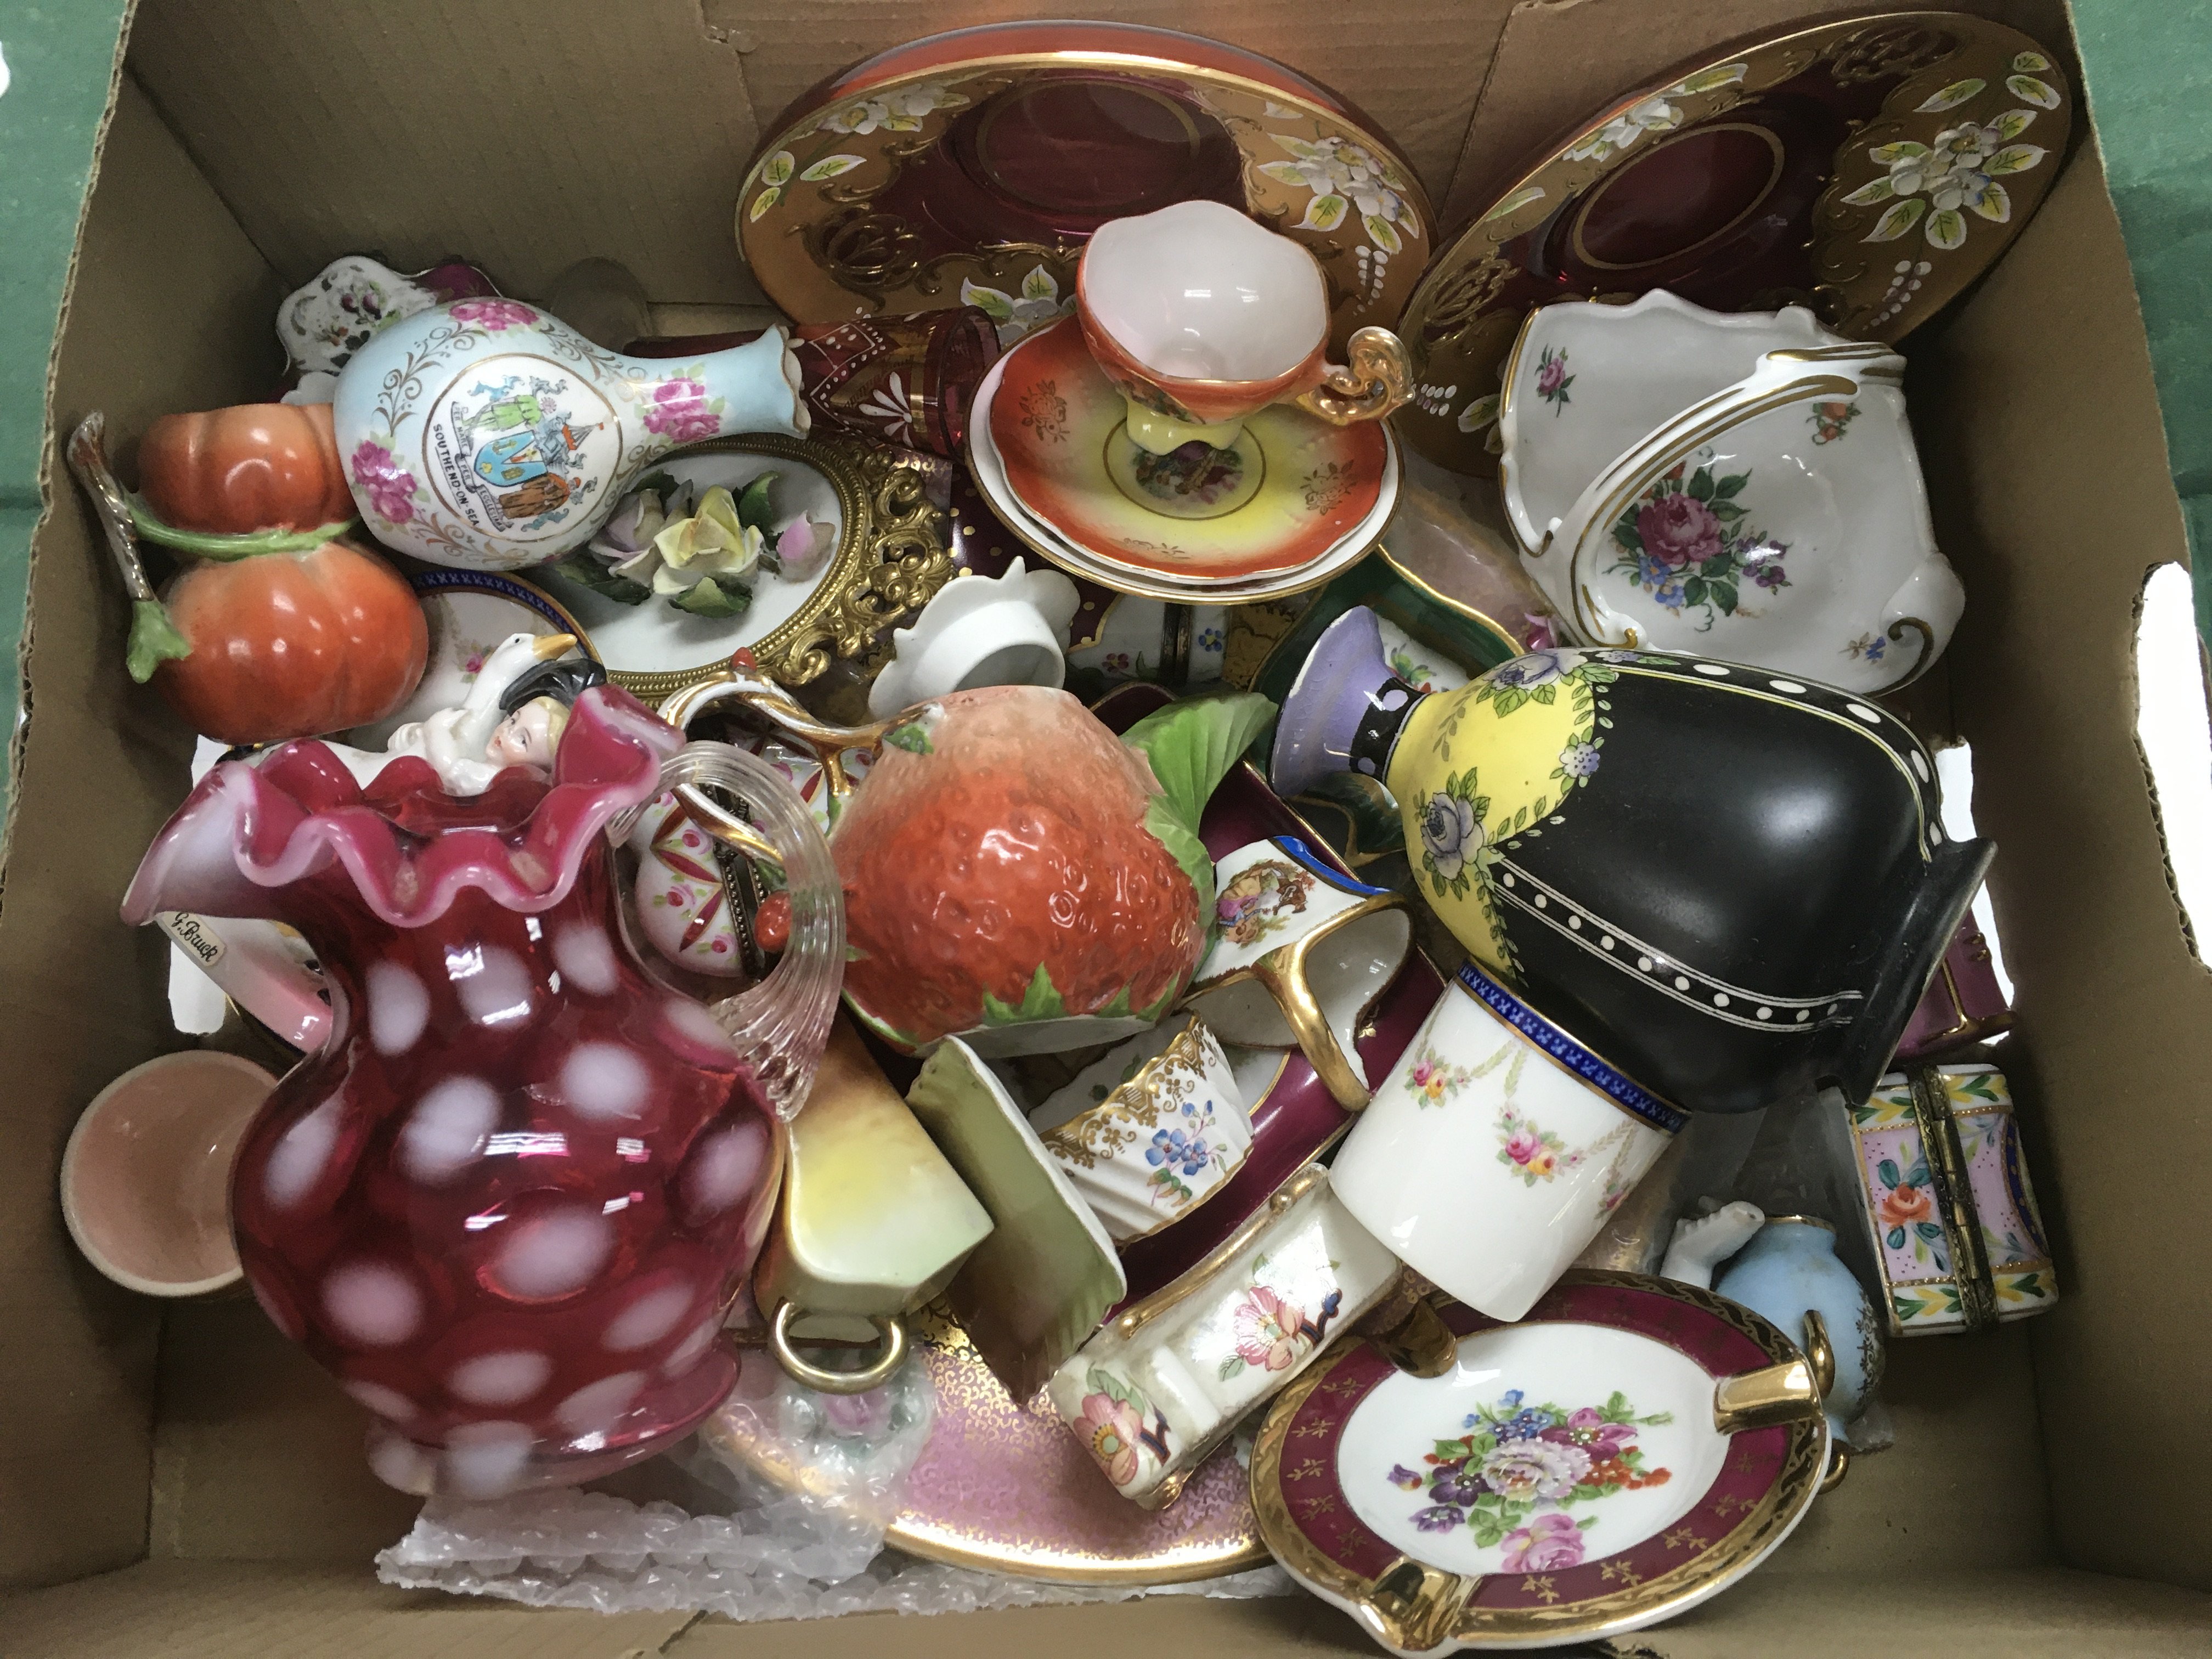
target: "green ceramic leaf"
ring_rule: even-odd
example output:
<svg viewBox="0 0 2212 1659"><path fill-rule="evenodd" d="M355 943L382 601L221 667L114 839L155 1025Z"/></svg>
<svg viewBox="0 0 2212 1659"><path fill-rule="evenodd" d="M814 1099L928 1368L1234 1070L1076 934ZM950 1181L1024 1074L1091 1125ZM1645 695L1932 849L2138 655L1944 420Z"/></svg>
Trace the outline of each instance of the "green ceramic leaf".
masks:
<svg viewBox="0 0 2212 1659"><path fill-rule="evenodd" d="M652 595L650 587L614 574L611 568L586 553L578 552L564 556L550 568L560 576L615 602L627 605L641 605Z"/></svg>
<svg viewBox="0 0 2212 1659"><path fill-rule="evenodd" d="M2062 100L2057 90L2045 82L2029 76L2021 75L2009 77L2005 82L2006 88L2016 96L2043 109L2057 109Z"/></svg>
<svg viewBox="0 0 2212 1659"><path fill-rule="evenodd" d="M1389 221L1379 216L1371 214L1364 216L1364 227L1371 241L1385 252L1395 254L1401 251L1402 242L1398 232ZM1561 389L1565 390L1564 381Z"/></svg>
<svg viewBox="0 0 2212 1659"><path fill-rule="evenodd" d="M2035 118L2035 112L2028 109L2014 109L2001 115L1989 125L2000 143L2008 143L2032 124Z"/></svg>
<svg viewBox="0 0 2212 1659"><path fill-rule="evenodd" d="M1012 323L1013 318L1013 302L1011 297L1002 291L976 284L970 281L963 280L961 291L962 304L981 309L998 324Z"/></svg>
<svg viewBox="0 0 2212 1659"><path fill-rule="evenodd" d="M1901 141L1873 148L1869 152L1870 158L1877 164L1886 167L1902 159L1924 157L1931 153L1927 145L1913 141Z"/></svg>
<svg viewBox="0 0 2212 1659"><path fill-rule="evenodd" d="M1057 301L1060 296L1058 283L1045 267L1041 264L1033 267L1023 279L1022 294L1025 300L1035 301Z"/></svg>
<svg viewBox="0 0 2212 1659"><path fill-rule="evenodd" d="M1123 736L1123 742L1145 755L1164 793L1152 800L1146 815L1146 827L1166 846L1194 883L1203 914L1211 919L1214 896L1213 866L1196 831L1205 807L1218 782L1276 716L1276 707L1270 700L1250 692L1181 701L1137 722Z"/></svg>
<svg viewBox="0 0 2212 1659"><path fill-rule="evenodd" d="M926 721L916 718L894 727L884 734L884 742L916 754L927 755L934 752Z"/></svg>
<svg viewBox="0 0 2212 1659"><path fill-rule="evenodd" d="M748 222L757 222L780 202L782 193L781 186L772 186L762 191L754 199L748 210Z"/></svg>
<svg viewBox="0 0 2212 1659"><path fill-rule="evenodd" d="M1006 1004L987 991L982 997L983 1024L987 1026L1003 1025L1064 1018L1067 1012L1063 1000L1054 986L1048 968L1040 962L1019 1005Z"/></svg>
<svg viewBox="0 0 2212 1659"><path fill-rule="evenodd" d="M1487 222L1504 216L1545 197L1546 191L1541 186L1523 185L1512 192L1485 213L1483 222Z"/></svg>
<svg viewBox="0 0 2212 1659"><path fill-rule="evenodd" d="M795 158L789 150L779 150L772 155L763 165L759 173L759 182L767 185L781 185L792 179L795 166Z"/></svg>
<svg viewBox="0 0 2212 1659"><path fill-rule="evenodd" d="M1731 498L1739 494L1747 483L1751 473L1746 472L1723 477L1717 482L1714 493L1717 497L1723 499Z"/></svg>
<svg viewBox="0 0 2212 1659"><path fill-rule="evenodd" d="M1945 250L1954 249L1963 243L1966 234L1964 216L1955 209L1943 209L1929 216L1924 234L1931 246Z"/></svg>
<svg viewBox="0 0 2212 1659"><path fill-rule="evenodd" d="M1710 501L1715 495L1715 483L1710 470L1700 468L1691 477L1686 491L1693 499L1702 501Z"/></svg>
<svg viewBox="0 0 2212 1659"><path fill-rule="evenodd" d="M2051 66L2048 59L2039 53L2031 51L2018 53L2008 66L2016 72L2034 73L2047 71Z"/></svg>
<svg viewBox="0 0 2212 1659"><path fill-rule="evenodd" d="M177 629L158 599L135 601L126 653L126 668L134 682L144 684L161 660L183 659L191 654L191 646Z"/></svg>
<svg viewBox="0 0 2212 1659"><path fill-rule="evenodd" d="M737 501L737 511L741 526L761 530L765 536L769 526L771 514L769 496L772 485L781 474L772 471L760 474L747 484Z"/></svg>
<svg viewBox="0 0 2212 1659"><path fill-rule="evenodd" d="M1971 204L1972 211L1987 220L2000 223L2008 222L2011 216L2009 194L2002 185L1993 181L1985 185L1980 199Z"/></svg>
<svg viewBox="0 0 2212 1659"><path fill-rule="evenodd" d="M740 586L724 590L712 577L705 578L683 593L671 599L672 606L692 615L717 619L726 619L742 615L750 605L751 594Z"/></svg>
<svg viewBox="0 0 2212 1659"><path fill-rule="evenodd" d="M1983 170L1993 178L2026 171L2037 166L2047 153L2043 147L2027 144L2010 144L2001 149L1989 158Z"/></svg>
<svg viewBox="0 0 2212 1659"><path fill-rule="evenodd" d="M1894 187L1886 174L1845 195L1842 199L1844 203L1857 205L1871 205L1892 199L1896 194Z"/></svg>
<svg viewBox="0 0 2212 1659"><path fill-rule="evenodd" d="M864 158L857 155L839 154L825 157L805 168L799 176L803 182L820 182L834 178L864 165Z"/></svg>

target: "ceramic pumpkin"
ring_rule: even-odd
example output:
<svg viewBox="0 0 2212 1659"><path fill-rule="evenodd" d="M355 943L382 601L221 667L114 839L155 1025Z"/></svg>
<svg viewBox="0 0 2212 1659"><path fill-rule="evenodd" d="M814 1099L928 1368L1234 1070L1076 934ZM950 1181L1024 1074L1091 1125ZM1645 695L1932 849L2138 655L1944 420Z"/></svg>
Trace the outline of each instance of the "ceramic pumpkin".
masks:
<svg viewBox="0 0 2212 1659"><path fill-rule="evenodd" d="M255 523L242 532L173 529L125 494L106 465L104 416L95 411L81 422L67 444L67 463L94 507L134 607L125 664L134 681L150 680L195 730L232 745L268 743L331 732L381 720L398 709L421 681L428 653L427 620L407 581L386 561L319 521L302 532L277 522ZM143 532L197 554L157 596L139 558L137 538ZM268 499L240 497L223 508L247 519L270 519L277 510ZM270 469L285 477L280 453ZM302 429L311 434L327 426L311 421ZM185 495L167 497L172 511Z"/></svg>
<svg viewBox="0 0 2212 1659"><path fill-rule="evenodd" d="M153 684L197 731L233 744L266 743L341 731L384 720L403 706L422 677L428 652L428 627L420 605L404 578L382 557L342 538L306 550L254 554L228 562L210 559L191 563L163 590L163 603L190 653L160 664Z"/></svg>
<svg viewBox="0 0 2212 1659"><path fill-rule="evenodd" d="M1422 694L1391 674L1371 611L1349 611L1322 635L1285 702L1273 752L1273 786L1286 797L1339 770L1379 777L1400 804L1408 855L1421 893L1483 967L1645 1087L1689 1109L1749 1111L1832 1082L1851 1100L1869 1095L1994 852L1987 842L1948 842L1930 757L1902 722L1849 694L1740 665L1628 650L1544 650L1505 662L1458 691Z"/></svg>
<svg viewBox="0 0 2212 1659"><path fill-rule="evenodd" d="M845 978L848 1004L878 1034L902 1048L922 1049L954 1033L989 1055L1044 1052L1132 1035L1153 1024L1182 991L1206 945L1214 876L1195 826L1207 796L1273 711L1267 701L1249 694L1174 704L1117 737L1070 695L1040 686L1002 686L953 693L914 710L888 731L865 781L840 814L831 843L846 892L851 957Z"/></svg>
<svg viewBox="0 0 2212 1659"><path fill-rule="evenodd" d="M328 404L258 404L162 416L150 424L141 441L138 459L142 498L159 526L140 520L142 533L167 542L164 531L236 535L269 529L305 532L349 523L357 513L340 464Z"/></svg>

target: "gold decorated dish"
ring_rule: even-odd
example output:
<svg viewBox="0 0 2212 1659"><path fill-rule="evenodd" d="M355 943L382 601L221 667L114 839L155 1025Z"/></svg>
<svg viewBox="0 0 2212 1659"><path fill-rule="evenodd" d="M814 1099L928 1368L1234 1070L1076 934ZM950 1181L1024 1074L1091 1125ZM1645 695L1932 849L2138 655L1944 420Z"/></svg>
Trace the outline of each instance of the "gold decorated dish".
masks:
<svg viewBox="0 0 2212 1659"><path fill-rule="evenodd" d="M1372 1639L1407 1659L1465 1649L1545 1647L1617 1637L1688 1609L1752 1571L1787 1538L1820 1489L1830 1444L1819 1401L1832 1378L1765 1319L1709 1291L1664 1279L1577 1269L1570 1273L1519 1322L1506 1325L1443 1300L1436 1308L1459 1345L1455 1364L1435 1376L1401 1370L1374 1344L1343 1343L1279 1397L1259 1435L1251 1462L1253 1500L1268 1549L1304 1587L1350 1613Z"/></svg>
<svg viewBox="0 0 2212 1659"><path fill-rule="evenodd" d="M1014 1402L940 1304L912 1317L913 1349L936 1395L928 1442L905 1478L885 1538L890 1546L929 1560L1049 1582L1098 1585L1157 1584L1212 1577L1263 1565L1267 1558L1253 1514L1246 1475L1232 1446L1224 1446L1192 1475L1176 1504L1158 1512L1142 1510L1116 1492L1042 1392L1025 1405ZM726 1408L712 1415L698 1431L710 1444L782 1491L810 1491L817 1478L752 1413ZM745 1364L770 1364L764 1353Z"/></svg>
<svg viewBox="0 0 2212 1659"><path fill-rule="evenodd" d="M1917 12L1855 18L1746 42L1701 66L1617 101L1519 178L1437 256L1421 279L1400 326L1417 369L1415 400L1395 417L1405 439L1429 459L1469 473L1486 469L1494 455L1502 368L1528 310L1557 300L1627 301L1656 289L1723 313L1806 305L1826 327L1850 338L1894 343L1936 314L2008 248L2059 172L2073 124L2070 89L2049 52L2019 31L1964 13ZM1562 361L1540 390L1555 411L1572 406L1576 365Z"/></svg>
<svg viewBox="0 0 2212 1659"><path fill-rule="evenodd" d="M655 593L632 605L585 586L551 565L532 573L580 623L612 680L651 705L723 672L739 648L750 652L763 675L792 688L817 680L837 661L856 659L864 668L880 667L890 654L885 630L919 610L954 574L944 513L927 499L925 475L881 447L843 438L796 440L756 435L710 441L674 453L659 468L699 494L717 484L739 493L763 474L775 474L769 495L779 521L804 515L834 527L836 544L817 572L799 581L763 574L743 612L726 618L690 614Z"/></svg>
<svg viewBox="0 0 2212 1659"><path fill-rule="evenodd" d="M1076 263L1091 233L1108 222L1196 198L1223 201L1300 242L1317 258L1328 282L1332 344L1340 351L1357 327L1395 323L1430 252L1431 210L1410 167L1360 112L1328 89L1262 56L1171 30L1099 22L1029 21L961 30L907 44L854 66L788 110L749 170L736 210L741 252L770 300L802 325L975 305L992 314L1006 343L1073 310Z"/></svg>

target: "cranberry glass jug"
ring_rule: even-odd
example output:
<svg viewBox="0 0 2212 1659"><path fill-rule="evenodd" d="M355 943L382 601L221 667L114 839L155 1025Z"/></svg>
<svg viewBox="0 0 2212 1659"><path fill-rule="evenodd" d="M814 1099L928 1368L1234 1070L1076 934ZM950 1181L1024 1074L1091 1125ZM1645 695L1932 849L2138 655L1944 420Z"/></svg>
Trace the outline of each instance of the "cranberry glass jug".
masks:
<svg viewBox="0 0 2212 1659"><path fill-rule="evenodd" d="M259 762L217 765L156 838L125 900L128 921L173 908L288 921L314 945L334 1000L331 1039L284 1078L244 1139L232 1178L234 1225L248 1282L269 1316L375 1415L368 1450L377 1474L403 1489L478 1497L594 1477L659 1451L722 1401L736 1375L720 1328L768 1227L781 1169L786 1120L802 1103L825 1042L843 967L843 924L834 863L800 798L763 762L724 744L691 744L619 690L600 686L577 700L550 776L510 768L480 797L448 797L422 760L398 759L364 787L319 740L289 743ZM629 931L611 855L638 808L675 787L717 831L780 865L793 902L788 948L763 981L710 1008L649 976ZM714 787L742 803L743 823L685 785Z"/></svg>

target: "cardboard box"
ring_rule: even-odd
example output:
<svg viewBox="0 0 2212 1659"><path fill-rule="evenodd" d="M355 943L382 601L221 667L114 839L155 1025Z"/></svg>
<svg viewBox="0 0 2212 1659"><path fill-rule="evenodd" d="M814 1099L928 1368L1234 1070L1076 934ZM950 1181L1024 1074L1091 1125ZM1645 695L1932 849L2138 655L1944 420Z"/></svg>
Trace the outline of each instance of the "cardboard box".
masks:
<svg viewBox="0 0 2212 1659"><path fill-rule="evenodd" d="M110 1286L75 1255L58 1214L53 1172L73 1116L110 1077L177 1042L166 1023L165 944L116 921L114 904L151 833L184 793L188 733L119 670L127 608L55 441L94 406L129 434L158 414L262 396L281 364L269 324L278 296L338 252L376 248L404 267L463 251L526 295L577 257L615 256L684 325L755 299L730 238L732 198L758 135L796 92L854 58L921 33L1028 12L1021 4L787 0L381 0L344 7L254 0L143 0L118 76L54 357L0 940L11 1153L0 1170L0 1654L722 1656L1005 1653L1370 1651L1347 1620L1316 1601L1161 1601L936 1619L739 1627L679 1613L605 1619L382 1589L368 1557L405 1530L414 1503L376 1484L360 1455L361 1412L245 1299L163 1309ZM2023 1328L1894 1345L1885 1392L1899 1425L1895 1450L1860 1462L1769 1565L1694 1613L1613 1649L1668 1656L1847 1654L1905 1645L1948 1655L2203 1654L2212 1644L2212 1331L2198 1275L2212 1255L2211 981L2184 934L2133 731L2133 620L2147 571L2186 554L2126 256L2090 140L2004 263L1947 323L1911 341L1911 396L1942 541L1971 596L1928 717L1974 744L1978 823L2001 846L1992 884L2020 1014L2006 1054L2065 1286L2058 1310ZM1228 1L1201 12L1155 0L1113 0L1092 14L1200 29L1276 55L1358 99L1408 149L1437 200L1467 206L1561 125L1650 74L1747 31L1847 9L1823 0ZM2057 0L1966 0L2039 34L2079 80Z"/></svg>

